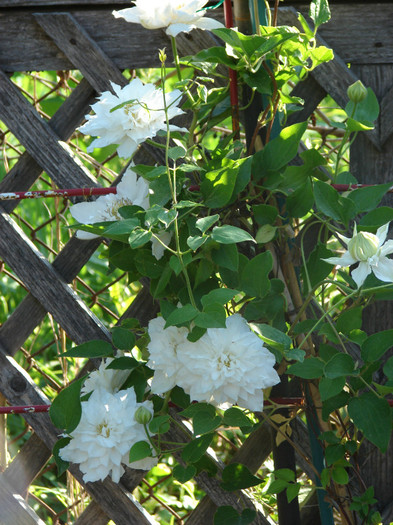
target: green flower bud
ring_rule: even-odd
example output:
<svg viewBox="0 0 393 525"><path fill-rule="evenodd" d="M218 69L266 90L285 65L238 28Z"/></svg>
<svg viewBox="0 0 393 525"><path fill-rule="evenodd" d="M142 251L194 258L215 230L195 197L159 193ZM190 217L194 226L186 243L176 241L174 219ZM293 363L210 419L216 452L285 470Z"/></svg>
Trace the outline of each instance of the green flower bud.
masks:
<svg viewBox="0 0 393 525"><path fill-rule="evenodd" d="M167 58L167 56L165 52L166 48L164 47L163 49L159 49L159 59L162 64L164 64Z"/></svg>
<svg viewBox="0 0 393 525"><path fill-rule="evenodd" d="M367 94L367 89L360 80L357 80L356 82L349 86L347 90L347 94L350 100L351 101L356 104L361 102L366 98Z"/></svg>
<svg viewBox="0 0 393 525"><path fill-rule="evenodd" d="M379 249L379 240L377 236L373 234L366 232L359 232L349 241L348 246L348 250L351 256L355 259L359 261L366 261L377 254Z"/></svg>
<svg viewBox="0 0 393 525"><path fill-rule="evenodd" d="M152 418L152 413L146 407L142 406L140 406L136 411L134 415L134 417L135 421L141 424L146 425L149 423Z"/></svg>

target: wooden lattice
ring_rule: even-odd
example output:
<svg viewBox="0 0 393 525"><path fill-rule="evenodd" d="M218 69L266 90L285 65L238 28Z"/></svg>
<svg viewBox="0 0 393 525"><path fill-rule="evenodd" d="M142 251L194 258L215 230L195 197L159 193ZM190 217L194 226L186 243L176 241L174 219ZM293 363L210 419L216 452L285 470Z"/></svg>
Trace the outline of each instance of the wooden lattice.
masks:
<svg viewBox="0 0 393 525"><path fill-rule="evenodd" d="M29 190L43 170L59 188L98 186L97 181L87 169L76 160L66 142L81 123L97 93L108 89L110 81L123 85L128 82L120 70L127 68L153 67L158 65L157 49L170 46L163 31L148 32L110 16L115 4L107 1L43 0L32 2L20 0L2 0L0 18L0 118L27 150L0 183L0 192ZM0 329L0 392L11 405L46 404L49 400L13 358L48 311L76 345L94 339L110 340L109 332L69 285L97 248L100 240L81 241L73 237L50 264L9 215L18 204L11 200L0 207L0 256L12 269L29 292ZM393 110L391 81L393 74L393 36L382 29L393 17L393 4L353 5L333 5L333 20L320 32L337 54L333 61L316 69L293 93L305 100L304 110L291 116L290 123L306 120L327 93L340 105L346 106L346 88L359 77L376 90L382 109L377 129L367 133L360 146L353 146L351 161L353 171L361 182L367 182L367 167L380 168L379 183L391 179L393 168L385 152L392 146ZM47 460L60 432L51 422L48 414L25 414L25 419L35 432L0 477L0 524L28 525L43 523L24 498L30 484ZM72 466L69 471L86 489L94 500L74 523L83 525L104 524L111 520L120 525L155 523L131 494L144 475L142 471L128 469L117 486L108 477L104 482L84 483L78 467ZM84 78L48 123L44 121L8 77L14 71L68 70L79 70ZM191 525L212 523L215 507L229 504L240 510L245 507L255 508L258 513L254 523L266 524L270 522L248 492L228 493L221 488L218 479L201 472L195 479L207 495L186 520ZM248 438L232 460L244 463L255 473L272 451L272 430L265 424ZM144 287L124 316L137 317L144 326L156 313L157 307ZM210 34L194 32L179 39L179 51L184 55L217 43ZM306 456L310 456L307 432L301 420L294 423L293 439ZM280 24L297 25L297 17L294 8L283 8L280 13ZM152 149L143 146L139 154L144 163L160 161ZM318 515L305 508L302 512L302 523L318 524ZM301 455L297 455L297 464L311 478L312 473ZM185 438L172 431L171 440ZM297 8L306 11L306 6L300 3ZM116 7L129 1L119 0ZM391 467L386 465L386 477ZM348 29L343 35L342 26Z"/></svg>

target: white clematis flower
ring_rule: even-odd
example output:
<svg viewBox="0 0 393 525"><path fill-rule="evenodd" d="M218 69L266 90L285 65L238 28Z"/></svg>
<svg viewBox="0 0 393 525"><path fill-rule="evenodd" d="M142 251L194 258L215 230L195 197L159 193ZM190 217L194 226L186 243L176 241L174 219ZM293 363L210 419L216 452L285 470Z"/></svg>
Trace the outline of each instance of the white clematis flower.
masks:
<svg viewBox="0 0 393 525"><path fill-rule="evenodd" d="M117 11L112 11L115 18L124 18L127 22L140 24L147 29L151 29L166 28L166 33L170 36L174 37L183 32L189 32L196 28L206 30L210 30L224 27L221 23L211 18L204 17L205 11L201 10L207 2L207 0L135 0L135 6Z"/></svg>
<svg viewBox="0 0 393 525"><path fill-rule="evenodd" d="M113 362L114 358L108 358L102 361L98 369L90 373L81 390L81 394L84 395L94 391L100 389L113 394L117 393L131 372L128 370L124 370L108 369L107 366Z"/></svg>
<svg viewBox="0 0 393 525"><path fill-rule="evenodd" d="M189 331L183 327L179 327L171 326L164 330L165 321L161 316L150 321L148 327L148 332L150 339L148 346L149 356L148 366L156 372L152 380L151 389L153 393L160 394L171 390L177 383L181 365L178 356L177 350L179 345L185 342Z"/></svg>
<svg viewBox="0 0 393 525"><path fill-rule="evenodd" d="M210 403L220 408L227 408L235 404L256 411L263 411L263 389L277 384L280 380L274 368L275 358L264 346L262 341L249 327L245 319L238 313L226 319L226 328L211 328L196 342L190 342L186 339L188 332L185 328L170 327L164 330L164 319L158 318L149 323L149 333L151 340L148 346L150 354L149 367L155 370L152 386L152 392L163 393L178 385L195 401Z"/></svg>
<svg viewBox="0 0 393 525"><path fill-rule="evenodd" d="M118 212L119 208L129 205L135 205L147 209L149 206L148 194L149 196L149 187L146 181L142 178L138 178L130 166L124 174L121 181L117 186L117 193L101 196L94 201L88 202L83 202L76 204L70 208L70 212L73 218L82 224L93 224L99 222L123 220ZM75 233L78 238L86 240L98 237L97 235L79 230Z"/></svg>
<svg viewBox="0 0 393 525"><path fill-rule="evenodd" d="M147 440L143 425L134 420L134 414L139 407L143 406L153 414L153 404L149 401L137 404L134 389L129 389L113 394L102 389L98 389L93 392L88 401L82 403L82 417L77 427L71 434L72 440L58 452L63 460L79 464L85 482L103 480L110 474L114 482L118 483L124 471L123 464L139 469L149 469L156 463L156 459L151 457L129 464L128 455L130 449L136 442Z"/></svg>
<svg viewBox="0 0 393 525"><path fill-rule="evenodd" d="M147 139L153 137L161 130L167 131L166 117L164 107L163 91L152 84L143 84L137 77L124 87L111 83L114 94L109 91L103 92L92 108L96 114L86 116L87 122L79 128L82 133L97 137L86 150L93 151L95 147L101 147L113 144L118 144L117 152L120 157L129 158L134 154L138 146ZM176 106L180 101L181 93L178 89L165 94L168 117L169 120L185 112ZM187 131L186 129L173 125L169 125L170 131ZM115 110L113 109L122 104L123 106Z"/></svg>
<svg viewBox="0 0 393 525"><path fill-rule="evenodd" d="M358 267L351 272L352 277L358 287L362 286L367 276L372 272L380 280L386 282L393 282L393 260L385 256L393 253L393 240L386 241L389 223L379 227L376 234L365 232L357 232L357 227L355 223L352 238L340 237L347 246L347 251L340 257L332 257L323 260L329 263L342 267L350 266L354 264L359 263Z"/></svg>
<svg viewBox="0 0 393 525"><path fill-rule="evenodd" d="M122 179L117 186L117 193L98 197L95 201L78 203L70 208L70 212L73 218L82 224L92 224L100 222L123 220L118 211L122 206L131 205L135 205L147 210L149 207L149 187L146 181L142 177L138 178L130 166L124 174ZM157 239L152 238L152 254L158 260L163 256L165 248ZM79 239L88 240L99 237L97 235L83 230L77 230L76 235ZM172 236L171 232L162 231L156 235L164 244L168 245L171 240Z"/></svg>

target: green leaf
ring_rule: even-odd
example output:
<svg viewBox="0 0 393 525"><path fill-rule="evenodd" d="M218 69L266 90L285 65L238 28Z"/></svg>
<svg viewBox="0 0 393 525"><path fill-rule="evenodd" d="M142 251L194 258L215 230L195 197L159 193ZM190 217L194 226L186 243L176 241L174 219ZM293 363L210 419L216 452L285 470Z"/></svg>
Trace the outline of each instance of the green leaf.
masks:
<svg viewBox="0 0 393 525"><path fill-rule="evenodd" d="M165 267L160 277L159 278L154 290L151 290L154 299L160 296L160 294L165 290L167 285L169 282L172 275L172 270L169 263L165 266Z"/></svg>
<svg viewBox="0 0 393 525"><path fill-rule="evenodd" d="M52 450L52 453L54 457L56 463L57 469L57 476L59 477L65 472L68 470L70 464L68 461L64 461L60 456L59 454L60 450L66 446L71 440L71 438L67 437L58 440L55 444Z"/></svg>
<svg viewBox="0 0 393 525"><path fill-rule="evenodd" d="M365 362L373 362L378 360L384 355L386 351L393 347L393 329L390 329L376 333L368 337L363 343L361 347L361 355Z"/></svg>
<svg viewBox="0 0 393 525"><path fill-rule="evenodd" d="M322 417L326 422L330 414L334 411L348 404L348 402L350 399L350 393L343 391L336 395L330 398L323 402L322 413Z"/></svg>
<svg viewBox="0 0 393 525"><path fill-rule="evenodd" d="M164 265L158 261L151 253L151 250L143 249L139 249L135 255L134 261L136 267L141 274L145 276L149 277L153 279L158 278L162 275Z"/></svg>
<svg viewBox="0 0 393 525"><path fill-rule="evenodd" d="M339 394L343 390L345 383L345 377L341 376L333 379L325 378L327 377L322 377L319 383L319 389L322 401L324 401Z"/></svg>
<svg viewBox="0 0 393 525"><path fill-rule="evenodd" d="M356 189L352 191L348 194L348 198L353 201L356 207L357 213L370 211L375 209L378 205L383 197L387 192L391 186L391 182L386 184L378 185Z"/></svg>
<svg viewBox="0 0 393 525"><path fill-rule="evenodd" d="M319 242L315 247L310 254L306 264L306 267L302 269L301 273L304 287L305 294L311 291L310 286L312 288L323 281L331 272L332 268L331 264L322 260L334 256L335 254L327 248L325 244Z"/></svg>
<svg viewBox="0 0 393 525"><path fill-rule="evenodd" d="M393 220L393 209L389 207L382 206L368 213L361 218L359 224L365 228L377 228Z"/></svg>
<svg viewBox="0 0 393 525"><path fill-rule="evenodd" d="M152 456L152 452L151 447L149 443L145 441L139 441L134 444L131 448L129 452L129 461L130 463L141 460L147 457L151 457Z"/></svg>
<svg viewBox="0 0 393 525"><path fill-rule="evenodd" d="M347 472L345 468L340 466L335 466L332 470L332 479L337 483L341 485L347 485L349 481L349 477Z"/></svg>
<svg viewBox="0 0 393 525"><path fill-rule="evenodd" d="M127 329L120 327L114 327L112 330L112 341L115 347L121 350L132 350L135 344L135 337L134 333Z"/></svg>
<svg viewBox="0 0 393 525"><path fill-rule="evenodd" d="M136 358L126 356L122 356L122 357L115 358L113 361L106 366L106 369L125 370L130 370L135 368L140 365L140 362L135 359Z"/></svg>
<svg viewBox="0 0 393 525"><path fill-rule="evenodd" d="M228 168L220 169L211 171L206 173L205 178L201 184L200 188L204 198L204 204L210 208L220 208L229 203L235 186L237 175L237 170Z"/></svg>
<svg viewBox="0 0 393 525"><path fill-rule="evenodd" d="M187 244L194 252L208 240L208 236L201 236L198 235L194 236L189 236L187 239Z"/></svg>
<svg viewBox="0 0 393 525"><path fill-rule="evenodd" d="M54 426L60 429L64 429L67 433L71 433L78 425L80 420L82 411L81 408L80 392L85 376L75 381L61 391L54 399L49 410L49 414Z"/></svg>
<svg viewBox="0 0 393 525"><path fill-rule="evenodd" d="M165 433L169 430L170 426L170 419L169 415L163 415L161 416L157 416L152 419L149 424L149 429L151 433L156 434L161 434Z"/></svg>
<svg viewBox="0 0 393 525"><path fill-rule="evenodd" d="M108 357L113 356L113 347L109 342L101 340L93 340L74 347L68 351L64 353L60 354L60 356L73 357L89 358Z"/></svg>
<svg viewBox="0 0 393 525"><path fill-rule="evenodd" d="M103 234L107 237L115 239L119 236L130 234L135 228L140 226L140 222L138 218L131 218L129 219L122 220L113 223L104 230Z"/></svg>
<svg viewBox="0 0 393 525"><path fill-rule="evenodd" d="M337 191L329 184L316 180L314 183L314 195L316 204L319 210L327 216L333 218L333 219L346 224L356 213L355 204L348 198L341 197Z"/></svg>
<svg viewBox="0 0 393 525"><path fill-rule="evenodd" d="M350 355L341 353L337 353L337 354L333 356L331 360L325 365L324 369L324 373L325 377L332 379L349 375L353 373L354 369L354 361Z"/></svg>
<svg viewBox="0 0 393 525"><path fill-rule="evenodd" d="M183 408L187 408L190 404L191 402L189 394L186 394L183 389L177 386L175 386L172 390L170 395L172 403L173 403L177 406Z"/></svg>
<svg viewBox="0 0 393 525"><path fill-rule="evenodd" d="M326 447L325 452L325 456L326 462L328 466L332 465L335 462L345 457L345 449L344 445L340 444L331 444Z"/></svg>
<svg viewBox="0 0 393 525"><path fill-rule="evenodd" d="M307 126L307 122L301 122L285 128L281 131L279 136L270 141L263 149L254 155L252 171L254 175L255 181L259 180L270 171L278 171L288 164L297 154L301 138L306 130Z"/></svg>
<svg viewBox="0 0 393 525"><path fill-rule="evenodd" d="M197 471L196 467L192 465L187 465L189 466L184 467L181 465L176 465L173 469L172 473L174 478L178 481L183 484L185 483L194 477Z"/></svg>
<svg viewBox="0 0 393 525"><path fill-rule="evenodd" d="M348 406L348 412L354 423L369 441L376 445L382 453L386 452L390 439L392 428L391 410L387 401L378 397L373 392L366 392L358 397L350 399Z"/></svg>
<svg viewBox="0 0 393 525"><path fill-rule="evenodd" d="M265 224L258 229L255 239L258 244L265 244L271 241L275 236L277 231L277 227L269 225L270 224Z"/></svg>
<svg viewBox="0 0 393 525"><path fill-rule="evenodd" d="M322 360L316 357L309 357L302 362L303 363L298 362L292 365L288 368L287 373L295 375L304 379L314 379L322 377L323 374L324 364Z"/></svg>
<svg viewBox="0 0 393 525"><path fill-rule="evenodd" d="M288 503L289 503L297 497L299 493L301 487L300 483L293 483L289 485L286 490L287 498Z"/></svg>
<svg viewBox="0 0 393 525"><path fill-rule="evenodd" d="M174 147L170 147L168 150L168 157L174 160L178 160L180 158L184 158L186 154L186 150L181 146L176 146Z"/></svg>
<svg viewBox="0 0 393 525"><path fill-rule="evenodd" d="M223 226L217 226L213 228L211 237L215 241L222 244L231 244L248 241L255 242L252 236L247 232L239 228L229 225L225 225Z"/></svg>
<svg viewBox="0 0 393 525"><path fill-rule="evenodd" d="M224 424L231 427L249 427L254 426L252 422L245 414L241 409L235 407L231 407L224 412L223 421Z"/></svg>
<svg viewBox="0 0 393 525"><path fill-rule="evenodd" d="M132 249L134 249L139 248L139 247L144 245L151 240L152 234L152 232L140 229L139 229L132 231L128 239L129 244Z"/></svg>
<svg viewBox="0 0 393 525"><path fill-rule="evenodd" d="M366 124L374 122L378 118L379 112L379 105L378 100L375 94L371 88L367 88L367 94L366 98L362 101L356 104L356 109L353 101L349 101L345 109L347 115L351 117L355 120Z"/></svg>
<svg viewBox="0 0 393 525"><path fill-rule="evenodd" d="M276 207L270 205L262 204L260 205L254 205L251 207L254 215L254 218L258 225L262 226L266 224L274 224L278 214L278 211Z"/></svg>
<svg viewBox="0 0 393 525"><path fill-rule="evenodd" d="M230 244L226 245L221 243L217 248L212 250L211 255L214 262L219 266L223 268L226 268L234 272L238 271L239 263L239 255L238 250L235 244Z"/></svg>
<svg viewBox="0 0 393 525"><path fill-rule="evenodd" d="M194 463L198 461L205 453L210 445L214 436L214 432L209 434L203 435L193 440L187 444L183 450L181 455L183 460L189 463Z"/></svg>
<svg viewBox="0 0 393 525"><path fill-rule="evenodd" d="M256 512L251 509L244 509L240 516L238 513L233 507L229 506L220 506L217 510L214 516L214 525L249 525L255 520L256 516Z"/></svg>
<svg viewBox="0 0 393 525"><path fill-rule="evenodd" d="M393 380L393 356L386 361L386 362L383 367L383 371L385 375L390 379L388 380Z"/></svg>
<svg viewBox="0 0 393 525"><path fill-rule="evenodd" d="M213 417L208 411L198 411L193 418L193 427L195 436L205 434L213 431L217 428L222 424L222 417L214 415Z"/></svg>
<svg viewBox="0 0 393 525"><path fill-rule="evenodd" d="M201 403L203 402L199 403L193 403L180 413L181 416L185 417L190 418L194 417L199 411L206 412L210 415L211 418L215 417L216 413L216 410L214 406L207 403Z"/></svg>
<svg viewBox="0 0 393 525"><path fill-rule="evenodd" d="M288 212L291 217L298 218L302 217L307 214L312 207L314 203L314 196L311 182L308 178L305 183L292 193L288 197L286 201L286 207Z"/></svg>
<svg viewBox="0 0 393 525"><path fill-rule="evenodd" d="M219 220L220 216L216 213L215 215L204 217L197 220L195 226L203 233L205 233L213 224Z"/></svg>
<svg viewBox="0 0 393 525"><path fill-rule="evenodd" d="M229 491L233 491L247 488L258 485L265 482L252 474L248 468L244 465L240 463L232 463L224 468L222 472L222 480L221 487L225 490Z"/></svg>
<svg viewBox="0 0 393 525"><path fill-rule="evenodd" d="M214 304L209 304L204 308L202 313L200 313L195 317L193 321L195 325L201 328L226 328L226 310L222 305L217 303L212 303Z"/></svg>
<svg viewBox="0 0 393 525"><path fill-rule="evenodd" d="M226 288L220 288L211 291L206 295L202 297L201 302L204 307L214 303L225 304L232 299L235 295L239 293L237 290Z"/></svg>
<svg viewBox="0 0 393 525"><path fill-rule="evenodd" d="M269 250L256 256L249 260L242 271L240 280L241 288L246 294L252 297L263 297L270 291L270 283L268 276L272 269L273 265L273 259Z"/></svg>
<svg viewBox="0 0 393 525"><path fill-rule="evenodd" d="M310 5L309 16L313 21L315 25L315 32L321 24L327 23L330 20L331 16L328 0L312 0Z"/></svg>
<svg viewBox="0 0 393 525"><path fill-rule="evenodd" d="M172 209L168 210L164 208L158 212L158 220L164 224L167 229L173 221L177 218L178 214L177 210L176 209Z"/></svg>
<svg viewBox="0 0 393 525"><path fill-rule="evenodd" d="M282 352L289 351L291 344L291 339L288 335L281 331L267 324L263 324L251 323L250 326L255 329L263 340L270 346Z"/></svg>
<svg viewBox="0 0 393 525"><path fill-rule="evenodd" d="M337 331L342 333L348 336L352 330L357 330L361 329L362 323L362 307L356 307L347 310L341 313L337 319L336 323L336 327Z"/></svg>
<svg viewBox="0 0 393 525"><path fill-rule="evenodd" d="M165 328L172 326L177 326L190 321L194 319L199 313L197 309L190 304L184 306L173 311L168 317L166 321Z"/></svg>
<svg viewBox="0 0 393 525"><path fill-rule="evenodd" d="M206 49L204 49L191 57L191 62L206 62L210 63L223 64L229 67L234 68L237 62L233 57L228 56L226 52L224 47L213 47Z"/></svg>

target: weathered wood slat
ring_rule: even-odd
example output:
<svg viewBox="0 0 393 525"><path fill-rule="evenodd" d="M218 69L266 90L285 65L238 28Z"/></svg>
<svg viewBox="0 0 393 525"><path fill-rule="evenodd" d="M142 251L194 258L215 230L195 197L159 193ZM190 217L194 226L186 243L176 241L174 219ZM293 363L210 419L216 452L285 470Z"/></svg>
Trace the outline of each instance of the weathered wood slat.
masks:
<svg viewBox="0 0 393 525"><path fill-rule="evenodd" d="M2 479L19 494L25 497L29 487L33 480L44 466L51 456L51 452L39 437L34 432L2 475Z"/></svg>
<svg viewBox="0 0 393 525"><path fill-rule="evenodd" d="M33 16L44 30L64 53L72 63L74 68L79 70L88 81L93 88L99 93L110 89L110 83L108 79L122 86L126 85L128 81L121 73L118 68L101 49L71 14L67 13L41 14Z"/></svg>
<svg viewBox="0 0 393 525"><path fill-rule="evenodd" d="M108 521L109 521L107 516L101 508L98 503L93 500L87 507L79 517L74 521L74 525L107 525Z"/></svg>
<svg viewBox="0 0 393 525"><path fill-rule="evenodd" d="M75 343L81 343L87 340L97 338L97 333L102 332L101 337L110 341L110 334L101 322L86 306L72 289L61 277L30 241L14 221L3 212L0 216L0 228L2 233L0 237L0 255L21 279L31 292L47 309Z"/></svg>
<svg viewBox="0 0 393 525"><path fill-rule="evenodd" d="M383 146L393 133L393 85L383 96L380 102L380 138L382 146Z"/></svg>
<svg viewBox="0 0 393 525"><path fill-rule="evenodd" d="M21 496L12 492L12 491L0 474L0 521L1 525L46 525L39 517L29 506Z"/></svg>
<svg viewBox="0 0 393 525"><path fill-rule="evenodd" d="M0 117L36 161L60 187L97 186L96 180L74 155L68 145L60 141L59 138L21 94L17 88L4 73L0 71Z"/></svg>
<svg viewBox="0 0 393 525"><path fill-rule="evenodd" d="M50 120L48 124L61 140L68 140L76 127L82 123L84 116L89 111L90 105L94 98L95 94L94 90L84 78L79 85L74 89L69 97L64 102ZM34 183L42 171L42 168L27 151L25 152L0 183L0 192L27 191ZM12 201L3 201L3 207L9 214L21 202L13 199Z"/></svg>
<svg viewBox="0 0 393 525"><path fill-rule="evenodd" d="M326 95L326 91L311 75L305 80L297 84L291 93L291 96L301 97L304 101L304 105L302 110L291 114L288 118L287 125L291 125L300 122L306 121L317 107L321 101Z"/></svg>
<svg viewBox="0 0 393 525"><path fill-rule="evenodd" d="M130 5L130 0L116 0L112 2L107 0L32 0L34 1L26 0L0 0L0 7L24 7L47 6L54 6L63 5L67 6L74 5L82 6L101 5L106 6L110 5L113 9L118 5L125 4L121 7L123 8Z"/></svg>

